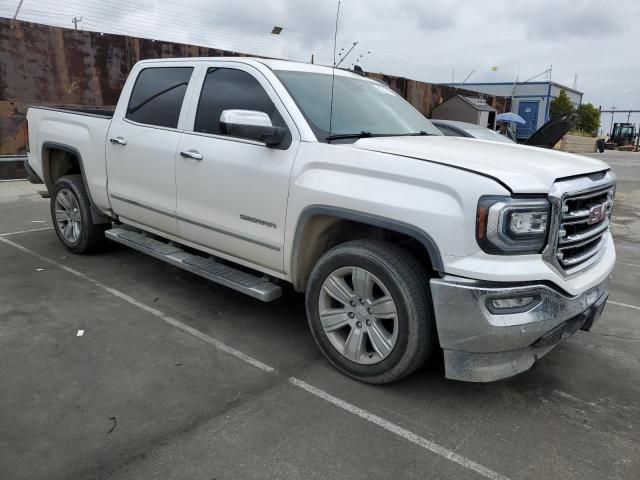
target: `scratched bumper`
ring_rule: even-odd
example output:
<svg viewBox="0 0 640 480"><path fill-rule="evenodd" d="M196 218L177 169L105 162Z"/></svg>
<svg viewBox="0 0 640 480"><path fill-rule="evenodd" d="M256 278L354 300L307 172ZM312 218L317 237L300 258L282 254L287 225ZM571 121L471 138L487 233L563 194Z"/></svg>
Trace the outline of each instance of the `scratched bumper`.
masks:
<svg viewBox="0 0 640 480"><path fill-rule="evenodd" d="M549 352L560 341L581 328L588 330L601 313L607 297L609 279L577 296L569 296L545 284L498 284L449 276L431 280L431 289L440 344L444 351L446 377L459 380L481 382L494 381L514 375L529 369L537 359ZM536 300L524 311L502 313L494 308L492 300L516 297L532 297Z"/></svg>

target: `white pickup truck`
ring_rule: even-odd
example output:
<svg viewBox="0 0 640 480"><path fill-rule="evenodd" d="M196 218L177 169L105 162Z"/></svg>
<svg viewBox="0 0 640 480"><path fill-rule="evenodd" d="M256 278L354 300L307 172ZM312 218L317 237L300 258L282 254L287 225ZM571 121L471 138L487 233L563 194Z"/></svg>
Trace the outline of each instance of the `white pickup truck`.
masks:
<svg viewBox="0 0 640 480"><path fill-rule="evenodd" d="M71 252L82 253L101 247L105 237L267 302L282 295L282 281L305 293L308 324L319 347L332 364L346 374L365 382L384 383L402 378L422 365L438 346L443 350L447 378L471 381L492 381L525 371L563 339L580 329L589 330L605 304L615 253L609 225L616 179L605 162L545 149L473 139L442 136L418 111L380 82L350 72L300 63L244 58L193 58L142 61L132 69L114 113L35 107L28 110L29 144L28 168L34 182L44 182L51 197L51 212L58 238Z"/></svg>

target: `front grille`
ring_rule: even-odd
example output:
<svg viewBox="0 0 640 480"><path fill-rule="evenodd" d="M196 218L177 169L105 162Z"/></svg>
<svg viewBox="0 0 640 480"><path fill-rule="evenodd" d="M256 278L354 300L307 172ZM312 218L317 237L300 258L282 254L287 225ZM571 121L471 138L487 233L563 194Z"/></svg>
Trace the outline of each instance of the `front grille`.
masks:
<svg viewBox="0 0 640 480"><path fill-rule="evenodd" d="M603 237L609 228L615 185L610 183L609 185L577 193L567 193L561 197L559 221L555 249L555 256L560 267L568 273L572 273L583 268L594 262L604 245Z"/></svg>

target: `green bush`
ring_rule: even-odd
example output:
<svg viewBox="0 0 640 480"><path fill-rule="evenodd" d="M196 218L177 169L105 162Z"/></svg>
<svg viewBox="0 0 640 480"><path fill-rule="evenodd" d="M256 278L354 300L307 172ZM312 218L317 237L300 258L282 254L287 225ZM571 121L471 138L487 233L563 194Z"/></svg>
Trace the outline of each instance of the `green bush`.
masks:
<svg viewBox="0 0 640 480"><path fill-rule="evenodd" d="M559 96L553 99L550 103L550 115L551 119L556 118L564 114L576 111L578 114L578 121L575 130L569 133L573 135L595 137L600 124L600 112L595 106L589 103L579 105L577 109L574 109L574 106L564 89L560 91Z"/></svg>
<svg viewBox="0 0 640 480"><path fill-rule="evenodd" d="M562 89L558 97L554 98L550 103L550 118L553 119L558 117L564 114L574 111L574 106L564 89Z"/></svg>
<svg viewBox="0 0 640 480"><path fill-rule="evenodd" d="M579 116L578 121L577 128L582 131L589 134L589 136L595 136L600 125L600 113L598 109L590 103L582 104L576 109Z"/></svg>

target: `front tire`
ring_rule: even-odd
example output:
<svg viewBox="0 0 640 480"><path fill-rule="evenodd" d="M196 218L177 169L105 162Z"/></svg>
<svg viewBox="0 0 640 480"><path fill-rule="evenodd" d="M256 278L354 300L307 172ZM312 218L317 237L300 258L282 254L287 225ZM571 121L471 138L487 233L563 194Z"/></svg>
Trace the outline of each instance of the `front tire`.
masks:
<svg viewBox="0 0 640 480"><path fill-rule="evenodd" d="M65 175L56 181L51 198L50 208L55 231L58 237L65 247L72 252L80 254L94 252L100 250L105 244L104 232L111 226L107 224L95 224L92 219L91 206L81 175Z"/></svg>
<svg viewBox="0 0 640 480"><path fill-rule="evenodd" d="M410 374L424 363L434 349L435 333L427 272L417 259L393 243L368 240L358 240L339 245L324 254L316 264L310 276L306 296L307 316L312 334L320 349L331 363L342 372L363 382L381 384L397 381Z"/></svg>

